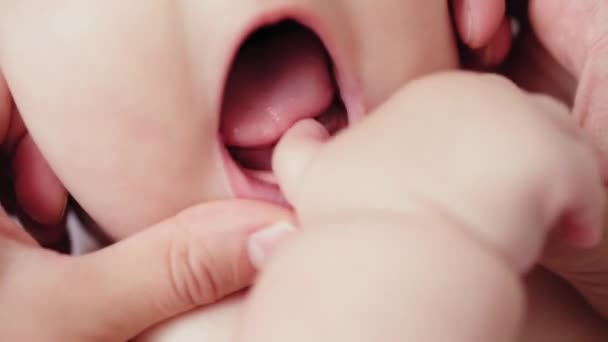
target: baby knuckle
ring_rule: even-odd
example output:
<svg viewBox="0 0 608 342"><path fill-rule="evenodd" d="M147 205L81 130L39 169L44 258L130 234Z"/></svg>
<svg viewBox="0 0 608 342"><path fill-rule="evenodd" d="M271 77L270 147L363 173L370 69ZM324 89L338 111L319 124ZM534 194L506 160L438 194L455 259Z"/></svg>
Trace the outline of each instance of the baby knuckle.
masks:
<svg viewBox="0 0 608 342"><path fill-rule="evenodd" d="M502 76L491 74L483 74L458 71L460 72L447 72L422 78L417 81L412 82L412 86L406 87L406 93L410 93L411 97L422 99L426 99L428 111L425 115L434 112L445 120L446 110L458 114L457 118L460 124L472 121L482 121L491 124L495 122L497 117L502 118L508 116L513 117L514 112L521 110L521 105L524 101L523 91L511 81Z"/></svg>

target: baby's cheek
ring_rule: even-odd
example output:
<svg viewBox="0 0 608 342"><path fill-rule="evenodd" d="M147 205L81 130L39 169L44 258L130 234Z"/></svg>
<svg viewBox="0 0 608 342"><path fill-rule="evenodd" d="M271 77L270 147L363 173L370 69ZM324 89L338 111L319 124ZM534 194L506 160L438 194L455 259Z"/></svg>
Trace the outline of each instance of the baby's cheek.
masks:
<svg viewBox="0 0 608 342"><path fill-rule="evenodd" d="M160 6L165 0L136 0L126 6L121 1L92 1L86 5L73 2L45 7L32 1L23 1L23 6L7 6L14 10L9 18L3 18L1 27L12 33L1 36L2 73L11 87L11 93L33 138L52 168L79 204L112 238L121 239L199 202L230 196L221 167L217 137L217 120L205 93L196 88L187 61L188 52L181 44L179 25L175 25L173 7ZM38 10L27 10L35 5Z"/></svg>
<svg viewBox="0 0 608 342"><path fill-rule="evenodd" d="M112 238L121 239L158 222L172 216L189 207L202 202L226 198L230 195L215 142L207 141L201 138L199 143L179 143L164 134L155 139L159 143L153 143L147 148L135 142L123 150L121 160L110 165L95 178L81 177L82 181L71 188L75 197ZM111 155L105 155L110 160Z"/></svg>
<svg viewBox="0 0 608 342"><path fill-rule="evenodd" d="M377 2L356 2L362 9L355 18L360 36L359 42L362 52L360 71L368 108L378 107L407 82L430 73L458 68L458 58L450 16L448 1L393 0ZM393 34L386 34L388 26Z"/></svg>

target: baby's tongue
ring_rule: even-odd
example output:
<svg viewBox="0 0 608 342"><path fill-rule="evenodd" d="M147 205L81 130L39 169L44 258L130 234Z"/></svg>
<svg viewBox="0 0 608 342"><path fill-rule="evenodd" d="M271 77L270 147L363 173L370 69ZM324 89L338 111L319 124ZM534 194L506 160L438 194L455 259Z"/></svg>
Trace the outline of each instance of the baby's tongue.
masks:
<svg viewBox="0 0 608 342"><path fill-rule="evenodd" d="M314 34L301 28L278 26L278 29L267 29L255 34L243 45L236 58L227 82L222 111L221 133L225 144L230 147L251 148L267 147L275 143L287 129L300 119L316 117L324 111L331 104L335 90L326 54L322 44Z"/></svg>

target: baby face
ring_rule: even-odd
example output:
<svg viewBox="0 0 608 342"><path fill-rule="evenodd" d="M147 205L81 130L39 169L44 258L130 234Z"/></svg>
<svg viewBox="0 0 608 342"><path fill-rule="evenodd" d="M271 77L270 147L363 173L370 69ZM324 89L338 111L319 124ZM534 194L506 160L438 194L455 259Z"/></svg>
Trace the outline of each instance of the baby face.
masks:
<svg viewBox="0 0 608 342"><path fill-rule="evenodd" d="M458 66L447 0L207 0L92 0L86 1L0 0L0 68L28 129L56 173L85 211L113 238L122 238L196 203L237 196L283 203L280 191L273 182L269 164L272 146L289 126L301 118L317 117L331 132L353 122L388 98L398 87L416 76Z"/></svg>

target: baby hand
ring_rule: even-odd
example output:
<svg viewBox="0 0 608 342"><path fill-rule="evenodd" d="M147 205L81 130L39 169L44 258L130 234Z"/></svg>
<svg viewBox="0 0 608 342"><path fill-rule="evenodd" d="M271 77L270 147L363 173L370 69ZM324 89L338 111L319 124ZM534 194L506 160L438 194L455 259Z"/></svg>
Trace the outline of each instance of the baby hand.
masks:
<svg viewBox="0 0 608 342"><path fill-rule="evenodd" d="M448 73L415 81L369 117L329 142L322 126L311 120L299 123L279 142L274 159L274 166L284 193L296 209L302 227L329 223L348 223L354 220L441 221L446 225L457 227L504 257L521 272L536 263L548 232L555 227L573 245L587 247L599 242L604 198L596 156L583 136L569 119L566 108L549 98L525 94L509 82L494 76L484 76L462 73Z"/></svg>
<svg viewBox="0 0 608 342"><path fill-rule="evenodd" d="M278 144L273 163L282 188L294 207L303 229L278 251L264 270L250 298L239 336L247 342L264 341L514 341L524 314L522 273L535 262L548 232L555 226L569 242L582 247L598 243L604 199L595 154L569 120L565 108L547 98L527 95L511 84L497 77L450 72L412 82L372 115L326 143L326 133L314 121L300 122Z"/></svg>

